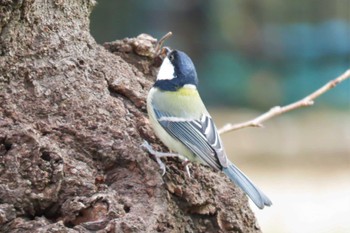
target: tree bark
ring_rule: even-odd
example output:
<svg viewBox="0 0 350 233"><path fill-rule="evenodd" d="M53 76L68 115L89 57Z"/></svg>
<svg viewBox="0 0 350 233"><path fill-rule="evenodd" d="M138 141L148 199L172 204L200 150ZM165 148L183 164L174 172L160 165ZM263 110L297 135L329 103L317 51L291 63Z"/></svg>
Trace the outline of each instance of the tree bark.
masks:
<svg viewBox="0 0 350 233"><path fill-rule="evenodd" d="M159 149L164 149L154 135L148 123L145 107L146 96L153 82L157 69L157 63L153 60L156 40L145 35L132 39L127 39L106 44L105 48L97 44L89 33L89 16L95 2L91 0L21 0L6 0L0 2L0 232L217 232L261 232L244 194L223 175L203 166L193 165L192 178L188 178L179 161L168 159L167 172L162 178L158 165L141 147L144 138Z"/></svg>

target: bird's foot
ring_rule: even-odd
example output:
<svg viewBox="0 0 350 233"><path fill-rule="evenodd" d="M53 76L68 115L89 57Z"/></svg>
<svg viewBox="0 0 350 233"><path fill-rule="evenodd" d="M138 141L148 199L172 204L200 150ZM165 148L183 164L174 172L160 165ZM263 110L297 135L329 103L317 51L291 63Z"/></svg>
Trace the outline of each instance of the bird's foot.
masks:
<svg viewBox="0 0 350 233"><path fill-rule="evenodd" d="M162 176L164 176L166 171L166 167L164 163L161 160L161 158L168 157L178 157L179 159L184 161L183 163L185 166L185 168L189 176L190 177L191 177L189 169L189 165L190 163L188 160L188 159L181 155L176 153L167 153L156 151L154 150L150 144L146 141L144 141L141 146L147 150L150 154L154 155L154 156L162 171Z"/></svg>
<svg viewBox="0 0 350 233"><path fill-rule="evenodd" d="M192 164L191 163L190 161L186 159L186 160L183 161L182 165L184 166L187 173L189 177L190 179L191 177L190 168L188 167Z"/></svg>

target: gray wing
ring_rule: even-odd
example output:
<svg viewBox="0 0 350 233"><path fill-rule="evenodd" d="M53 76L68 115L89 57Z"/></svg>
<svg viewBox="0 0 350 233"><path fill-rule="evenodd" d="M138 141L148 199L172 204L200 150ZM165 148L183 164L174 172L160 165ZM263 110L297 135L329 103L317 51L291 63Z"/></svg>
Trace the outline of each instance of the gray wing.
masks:
<svg viewBox="0 0 350 233"><path fill-rule="evenodd" d="M176 138L192 151L195 155L199 156L202 160L210 166L216 169L220 170L224 167L228 166L227 158L222 145L221 140L218 134L215 126L213 121L210 116L203 114L199 120L188 120L176 117L174 117L167 113L156 109L154 109L156 117L161 126L171 135Z"/></svg>

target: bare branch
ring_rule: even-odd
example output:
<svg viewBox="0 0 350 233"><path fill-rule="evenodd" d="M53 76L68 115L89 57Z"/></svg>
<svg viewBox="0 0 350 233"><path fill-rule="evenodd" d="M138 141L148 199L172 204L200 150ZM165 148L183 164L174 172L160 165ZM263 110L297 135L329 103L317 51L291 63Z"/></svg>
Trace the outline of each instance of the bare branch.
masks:
<svg viewBox="0 0 350 233"><path fill-rule="evenodd" d="M240 129L248 127L263 127L262 123L276 116L295 109L302 107L310 106L314 104L314 100L326 92L333 88L338 84L347 79L350 78L350 69L341 75L333 80L330 81L326 84L314 92L302 99L298 101L288 105L282 107L278 106L273 107L267 112L263 114L252 120L245 122L237 124L227 124L217 131L221 134Z"/></svg>
<svg viewBox="0 0 350 233"><path fill-rule="evenodd" d="M160 54L161 53L161 49L163 44L165 41L166 40L171 36L172 36L172 32L169 32L163 36L157 43L156 45L155 52L156 56Z"/></svg>

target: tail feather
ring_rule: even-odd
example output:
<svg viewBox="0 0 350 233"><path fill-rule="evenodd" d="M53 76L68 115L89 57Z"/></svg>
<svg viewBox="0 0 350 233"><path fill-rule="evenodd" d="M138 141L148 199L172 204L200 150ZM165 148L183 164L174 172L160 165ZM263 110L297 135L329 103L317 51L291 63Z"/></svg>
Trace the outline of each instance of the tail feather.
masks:
<svg viewBox="0 0 350 233"><path fill-rule="evenodd" d="M223 169L223 171L230 179L232 181L242 189L250 198L256 205L258 208L263 209L265 205L266 206L271 206L272 204L271 200L261 191L252 183L246 175L237 168L234 164L230 163L228 167Z"/></svg>

